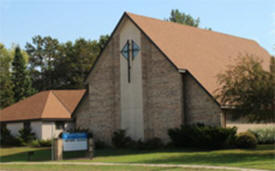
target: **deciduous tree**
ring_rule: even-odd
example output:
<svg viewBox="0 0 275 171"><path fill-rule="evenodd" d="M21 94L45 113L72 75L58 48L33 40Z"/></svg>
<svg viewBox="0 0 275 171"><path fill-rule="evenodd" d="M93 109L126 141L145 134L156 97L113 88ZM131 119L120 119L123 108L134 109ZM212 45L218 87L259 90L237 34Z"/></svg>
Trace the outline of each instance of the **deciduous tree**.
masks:
<svg viewBox="0 0 275 171"><path fill-rule="evenodd" d="M169 21L182 24L191 26L195 27L199 27L200 20L199 17L197 19L193 18L191 15L187 14L183 13L185 12L181 12L177 9L173 9L170 14L170 16L168 20Z"/></svg>
<svg viewBox="0 0 275 171"><path fill-rule="evenodd" d="M264 122L274 121L274 94L275 90L274 81L271 71L267 71L263 69L261 61L257 57L247 55L239 58L236 65L229 66L226 72L218 74L218 81L221 86L216 92L217 94L217 98L221 101L223 105L229 105L233 106L232 115L233 113L234 118L246 117L252 122L257 122L266 121ZM269 65L274 67L274 58L272 57L273 64Z"/></svg>
<svg viewBox="0 0 275 171"><path fill-rule="evenodd" d="M6 107L10 105L14 102L13 83L11 80L11 74L10 70L11 60L11 54L9 50L5 48L3 44L0 44L0 89L1 87L0 94L0 108L2 108Z"/></svg>

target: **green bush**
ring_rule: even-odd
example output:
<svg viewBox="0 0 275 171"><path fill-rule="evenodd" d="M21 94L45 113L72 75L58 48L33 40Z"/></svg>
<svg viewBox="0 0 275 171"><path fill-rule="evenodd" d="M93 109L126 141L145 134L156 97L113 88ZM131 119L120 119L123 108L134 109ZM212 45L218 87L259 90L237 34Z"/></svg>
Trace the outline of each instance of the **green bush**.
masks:
<svg viewBox="0 0 275 171"><path fill-rule="evenodd" d="M112 143L114 147L119 148L128 148L132 146L133 146L134 142L129 136L126 136L126 131L121 129L118 130L113 133L112 139Z"/></svg>
<svg viewBox="0 0 275 171"><path fill-rule="evenodd" d="M38 139L34 140L30 143L31 146L36 147L50 147L51 145L51 140L36 140Z"/></svg>
<svg viewBox="0 0 275 171"><path fill-rule="evenodd" d="M21 143L21 145L26 145L30 143L34 140L36 139L35 133L33 133L31 128L21 128L23 129L19 130L19 134L18 138Z"/></svg>
<svg viewBox="0 0 275 171"><path fill-rule="evenodd" d="M52 140L39 140L40 147L50 147L52 143Z"/></svg>
<svg viewBox="0 0 275 171"><path fill-rule="evenodd" d="M172 144L177 147L191 147L207 149L218 149L233 146L235 141L237 128L225 128L210 126L206 126L203 124L196 124L194 125L183 125L182 124L180 128L168 129L168 134L171 140L172 140Z"/></svg>
<svg viewBox="0 0 275 171"><path fill-rule="evenodd" d="M236 139L236 143L237 147L242 148L255 148L257 144L257 141L255 136L250 132L245 132L238 134L238 135Z"/></svg>
<svg viewBox="0 0 275 171"><path fill-rule="evenodd" d="M144 142L140 140L136 142L136 145L132 148L136 148L140 150L152 150L159 149L164 147L164 144L160 138L151 138L153 139L149 139L145 141Z"/></svg>
<svg viewBox="0 0 275 171"><path fill-rule="evenodd" d="M119 148L126 148L142 150L150 150L159 149L163 147L164 147L164 143L159 138L155 138L149 139L145 141L140 140L136 141L131 139L130 137L126 135L126 131L121 129L114 132L112 138L112 143L114 147Z"/></svg>
<svg viewBox="0 0 275 171"><path fill-rule="evenodd" d="M39 140L35 139L37 140L33 140L30 144L30 146L35 147L40 147L40 145Z"/></svg>
<svg viewBox="0 0 275 171"><path fill-rule="evenodd" d="M6 127L2 127L0 132L1 132L0 140L0 144L3 146L20 146L21 144L21 142L16 137L12 136L10 132Z"/></svg>
<svg viewBox="0 0 275 171"><path fill-rule="evenodd" d="M109 147L102 141L98 140L96 141L95 142L95 149L105 149L103 148Z"/></svg>
<svg viewBox="0 0 275 171"><path fill-rule="evenodd" d="M274 144L275 142L275 127L270 127L272 128L265 128L259 129L249 130L250 132L254 134L256 138L258 143L261 144Z"/></svg>

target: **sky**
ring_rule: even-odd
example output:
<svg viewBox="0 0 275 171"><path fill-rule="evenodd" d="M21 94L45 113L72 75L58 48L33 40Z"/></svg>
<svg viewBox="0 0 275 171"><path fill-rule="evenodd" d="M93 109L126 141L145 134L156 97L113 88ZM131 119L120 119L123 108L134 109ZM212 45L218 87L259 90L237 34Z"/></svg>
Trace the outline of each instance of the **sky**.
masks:
<svg viewBox="0 0 275 171"><path fill-rule="evenodd" d="M176 9L189 14L196 18L200 17L200 27L204 28L209 27L214 31L221 32L241 37L255 40L271 54L275 55L275 0L134 0L41 0L0 0L0 43L3 43L8 49L14 44L19 44L21 48L25 47L26 42L31 42L31 38L36 35L56 37L60 42L73 41L81 37L90 40L98 39L100 35L110 34L113 30L122 15L124 11L160 19L168 18L172 9Z"/></svg>

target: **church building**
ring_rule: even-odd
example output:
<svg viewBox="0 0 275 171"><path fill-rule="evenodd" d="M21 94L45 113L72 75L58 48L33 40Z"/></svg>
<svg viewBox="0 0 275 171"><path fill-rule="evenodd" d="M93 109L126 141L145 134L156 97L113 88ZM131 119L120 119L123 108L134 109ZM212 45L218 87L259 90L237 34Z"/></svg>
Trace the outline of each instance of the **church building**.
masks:
<svg viewBox="0 0 275 171"><path fill-rule="evenodd" d="M131 13L125 12L118 23L105 47L97 59L86 80L87 90L85 94L73 115L75 121L76 127L88 129L93 132L95 140L100 140L110 144L113 132L119 129L125 129L128 135L135 140L147 140L156 137L160 138L165 142L169 142L169 137L167 133L168 129L178 127L183 124L203 123L207 125L220 126L225 126L223 107L215 98L215 91L219 86L217 83L217 74L225 71L226 67L230 64L234 64L236 58L242 55L250 54L256 56L261 57L266 68L268 66L270 56L267 51L262 48L254 41L208 30L165 21L137 15Z"/></svg>

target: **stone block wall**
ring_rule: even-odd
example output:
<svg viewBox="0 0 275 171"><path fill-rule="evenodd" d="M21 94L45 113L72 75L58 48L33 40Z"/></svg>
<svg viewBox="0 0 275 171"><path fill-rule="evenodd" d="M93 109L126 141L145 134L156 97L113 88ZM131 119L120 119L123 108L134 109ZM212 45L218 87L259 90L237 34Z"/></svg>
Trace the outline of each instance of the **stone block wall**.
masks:
<svg viewBox="0 0 275 171"><path fill-rule="evenodd" d="M150 41L146 36L142 34L141 37L142 64L143 93L144 119L144 129L145 140L150 138L157 137L161 138L163 141L167 142L169 138L167 133L168 129L178 127L182 124L183 107L182 98L183 97L182 86L182 79L181 75L178 71L167 59Z"/></svg>
<svg viewBox="0 0 275 171"><path fill-rule="evenodd" d="M220 107L208 93L201 87L189 73L185 73L183 78L184 86L184 103L185 107L184 114L185 124L189 124L202 123L206 124L206 125L221 126L221 121L222 111Z"/></svg>
<svg viewBox="0 0 275 171"><path fill-rule="evenodd" d="M120 125L120 96L119 79L120 75L119 68L119 36L114 34L113 38L103 52L89 76L87 80L89 87L89 91L87 95L82 101L81 106L77 109L76 114L76 127L83 128L87 128L92 131L96 140L100 140L105 142L111 145L111 137L114 130L119 129Z"/></svg>

